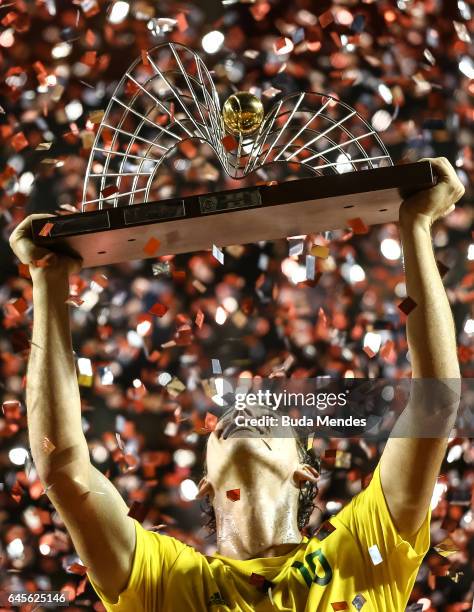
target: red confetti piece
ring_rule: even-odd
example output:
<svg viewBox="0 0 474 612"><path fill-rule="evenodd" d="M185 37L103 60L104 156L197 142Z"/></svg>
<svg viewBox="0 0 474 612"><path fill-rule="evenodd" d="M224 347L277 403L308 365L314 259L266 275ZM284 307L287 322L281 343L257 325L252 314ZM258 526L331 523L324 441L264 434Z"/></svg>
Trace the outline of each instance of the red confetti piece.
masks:
<svg viewBox="0 0 474 612"><path fill-rule="evenodd" d="M261 588L265 582L265 577L256 573L252 573L250 577L249 578L249 582L254 586Z"/></svg>
<svg viewBox="0 0 474 612"><path fill-rule="evenodd" d="M68 566L67 569L68 572L71 573L84 576L85 575L87 571L87 567L79 563L75 562Z"/></svg>
<svg viewBox="0 0 474 612"><path fill-rule="evenodd" d="M94 33L91 29L88 29L86 33L85 40L88 46L92 46L94 45L96 41L96 37Z"/></svg>
<svg viewBox="0 0 474 612"><path fill-rule="evenodd" d="M10 306L15 310L18 315L22 315L27 309L28 305L26 301L22 296L14 301L9 303Z"/></svg>
<svg viewBox="0 0 474 612"><path fill-rule="evenodd" d="M103 198L107 198L114 194L118 193L119 189L117 185L111 185L104 188L101 192L101 194Z"/></svg>
<svg viewBox="0 0 474 612"><path fill-rule="evenodd" d="M29 142L23 132L18 132L10 139L10 143L13 148L18 152L29 146Z"/></svg>
<svg viewBox="0 0 474 612"><path fill-rule="evenodd" d="M156 253L159 248L161 244L159 240L153 237L151 237L147 242L144 247L143 250L147 255L152 256Z"/></svg>
<svg viewBox="0 0 474 612"><path fill-rule="evenodd" d="M22 487L18 481L15 481L15 482L11 489L10 493L11 497L16 503L20 503L21 500L24 493L24 491Z"/></svg>
<svg viewBox="0 0 474 612"><path fill-rule="evenodd" d="M201 329L204 321L204 312L203 314L202 310L199 310L197 314L196 313L195 323L197 327Z"/></svg>
<svg viewBox="0 0 474 612"><path fill-rule="evenodd" d="M39 233L40 236L49 236L51 231L53 228L54 227L54 223L48 222L44 224Z"/></svg>
<svg viewBox="0 0 474 612"><path fill-rule="evenodd" d="M373 358L376 354L368 345L363 347L363 351L367 354L369 358Z"/></svg>
<svg viewBox="0 0 474 612"><path fill-rule="evenodd" d="M44 65L41 61L37 61L33 63L33 67L35 71L39 74L47 75L47 71Z"/></svg>
<svg viewBox="0 0 474 612"><path fill-rule="evenodd" d="M444 263L439 260L436 260L436 264L440 275L442 277L444 277L447 272L448 272L450 268L444 264Z"/></svg>
<svg viewBox="0 0 474 612"><path fill-rule="evenodd" d="M187 30L189 26L188 25L187 19L185 14L181 12L176 17L177 25L179 32L183 32Z"/></svg>
<svg viewBox="0 0 474 612"><path fill-rule="evenodd" d="M179 150L189 159L194 159L196 156L198 152L197 148L191 140L183 140L179 145Z"/></svg>
<svg viewBox="0 0 474 612"><path fill-rule="evenodd" d="M31 279L31 276L29 270L29 266L26 264L20 263L18 266L18 270L19 276L20 276L27 279Z"/></svg>
<svg viewBox="0 0 474 612"><path fill-rule="evenodd" d="M238 142L234 136L230 134L229 134L222 138L222 143L224 147L227 152L230 152L236 149L238 145Z"/></svg>
<svg viewBox="0 0 474 612"><path fill-rule="evenodd" d="M70 295L65 301L66 304L72 305L77 307L81 306L84 302L85 301L78 296L74 295Z"/></svg>
<svg viewBox="0 0 474 612"><path fill-rule="evenodd" d="M80 596L80 595L84 593L88 579L88 577L86 574L84 577L79 583L76 589L76 598Z"/></svg>
<svg viewBox="0 0 474 612"><path fill-rule="evenodd" d="M354 234L364 234L368 233L369 230L368 226L364 223L362 219L357 217L357 218L350 219L346 222L351 228L352 229Z"/></svg>
<svg viewBox="0 0 474 612"><path fill-rule="evenodd" d="M181 346L189 345L191 343L193 336L191 327L188 325L183 325L176 331L175 337L176 345Z"/></svg>
<svg viewBox="0 0 474 612"><path fill-rule="evenodd" d="M350 606L348 606L347 602L343 601L341 602L332 602L331 605L334 611L346 610Z"/></svg>
<svg viewBox="0 0 474 612"><path fill-rule="evenodd" d="M145 519L148 513L149 509L146 505L140 502L134 501L133 502L127 514L131 517L135 519L139 522L142 523Z"/></svg>
<svg viewBox="0 0 474 612"><path fill-rule="evenodd" d="M332 10L327 10L327 11L321 14L318 18L320 26L324 29L334 21Z"/></svg>
<svg viewBox="0 0 474 612"><path fill-rule="evenodd" d="M234 502L240 500L240 489L234 489L226 491L226 494L227 498Z"/></svg>
<svg viewBox="0 0 474 612"><path fill-rule="evenodd" d="M165 305L158 302L157 301L149 310L149 312L154 315L160 317L164 316L169 309Z"/></svg>
<svg viewBox="0 0 474 612"><path fill-rule="evenodd" d="M471 360L473 355L474 355L474 349L473 349L468 346L460 344L457 351L458 353L459 361L462 363L467 363Z"/></svg>
<svg viewBox="0 0 474 612"><path fill-rule="evenodd" d="M10 25L15 21L18 19L19 15L13 11L9 11L5 16L1 21L1 22L4 27L8 27Z"/></svg>
<svg viewBox="0 0 474 612"><path fill-rule="evenodd" d="M211 432L215 430L218 421L218 417L215 415L211 413L207 412L206 414L205 421L205 429Z"/></svg>
<svg viewBox="0 0 474 612"><path fill-rule="evenodd" d="M96 62L97 56L97 52L95 51L87 51L82 57L80 61L81 61L81 63L86 65L90 67L93 67Z"/></svg>
<svg viewBox="0 0 474 612"><path fill-rule="evenodd" d="M397 305L400 310L406 315L408 315L417 305L417 304L411 297L407 296L404 300Z"/></svg>
<svg viewBox="0 0 474 612"><path fill-rule="evenodd" d="M335 528L330 521L327 520L321 525L315 535L315 536L319 541L323 541L327 537L336 530L336 526Z"/></svg>
<svg viewBox="0 0 474 612"><path fill-rule="evenodd" d="M380 350L380 354L384 359L388 359L390 354L394 347L394 342L391 340L387 340L383 345Z"/></svg>
<svg viewBox="0 0 474 612"><path fill-rule="evenodd" d="M281 37L276 40L274 45L274 49L277 54L285 54L289 53L293 50L294 46L292 40L286 37Z"/></svg>
<svg viewBox="0 0 474 612"><path fill-rule="evenodd" d="M2 411L7 421L14 420L18 420L21 415L21 405L19 401L15 400L7 400L2 403Z"/></svg>

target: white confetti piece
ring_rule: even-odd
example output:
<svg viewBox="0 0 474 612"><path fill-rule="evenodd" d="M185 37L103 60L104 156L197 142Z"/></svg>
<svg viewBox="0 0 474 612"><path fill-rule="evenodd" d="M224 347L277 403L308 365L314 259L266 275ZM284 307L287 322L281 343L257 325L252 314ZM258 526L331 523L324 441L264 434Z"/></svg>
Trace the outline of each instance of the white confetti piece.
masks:
<svg viewBox="0 0 474 612"><path fill-rule="evenodd" d="M315 257L312 255L307 255L306 258L306 279L309 280L314 280L315 276Z"/></svg>
<svg viewBox="0 0 474 612"><path fill-rule="evenodd" d="M212 254L216 260L220 262L218 263L224 264L224 254L220 248L215 245L213 245L212 250Z"/></svg>
<svg viewBox="0 0 474 612"><path fill-rule="evenodd" d="M373 565L377 565L383 562L383 559L379 550L378 546L374 544L368 548L368 551L370 555Z"/></svg>

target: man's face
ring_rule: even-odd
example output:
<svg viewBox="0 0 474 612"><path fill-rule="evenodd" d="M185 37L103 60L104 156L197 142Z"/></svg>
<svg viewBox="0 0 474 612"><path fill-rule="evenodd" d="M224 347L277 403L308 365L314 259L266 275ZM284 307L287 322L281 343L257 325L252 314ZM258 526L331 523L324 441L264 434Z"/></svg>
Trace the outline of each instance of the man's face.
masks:
<svg viewBox="0 0 474 612"><path fill-rule="evenodd" d="M209 436L206 453L207 479L214 491L238 488L242 486L256 486L262 478L267 485L271 481L277 491L279 486L286 480L291 479L300 462L296 438L290 435L289 428L280 426L278 414L265 408L252 407L241 410L231 409L220 419L215 429ZM251 419L258 419L258 424L252 424Z"/></svg>

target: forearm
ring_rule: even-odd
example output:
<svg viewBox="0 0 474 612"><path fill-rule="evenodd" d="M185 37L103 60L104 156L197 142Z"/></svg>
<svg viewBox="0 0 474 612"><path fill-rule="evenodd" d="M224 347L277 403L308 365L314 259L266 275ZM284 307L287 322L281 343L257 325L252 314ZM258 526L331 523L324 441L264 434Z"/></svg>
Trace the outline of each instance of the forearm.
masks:
<svg viewBox="0 0 474 612"><path fill-rule="evenodd" d="M34 316L32 342L27 374L26 399L30 445L37 470L42 480L50 480L55 471L74 467L75 471L85 469L89 462L88 448L82 431L80 398L71 342L68 305L64 303L69 293L68 278L65 273L53 281L40 277L34 278L33 292ZM51 453L51 443L55 448ZM84 467L80 469L81 461Z"/></svg>
<svg viewBox="0 0 474 612"><path fill-rule="evenodd" d="M451 379L460 377L460 373L457 352L455 327L449 302L437 267L433 250L429 222L417 219L400 219L400 230L403 248L407 294L418 304L407 316L406 330L411 361L413 378L428 378Z"/></svg>

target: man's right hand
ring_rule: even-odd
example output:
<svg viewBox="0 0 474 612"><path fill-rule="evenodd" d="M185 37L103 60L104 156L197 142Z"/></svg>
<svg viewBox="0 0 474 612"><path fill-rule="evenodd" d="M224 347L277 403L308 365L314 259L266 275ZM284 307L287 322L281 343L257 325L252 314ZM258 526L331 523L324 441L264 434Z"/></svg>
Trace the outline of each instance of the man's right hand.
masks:
<svg viewBox="0 0 474 612"><path fill-rule="evenodd" d="M33 242L32 237L31 221L34 219L48 219L56 216L49 214L42 213L29 215L17 226L10 236L9 241L12 250L22 263L30 266L30 270L33 280L36 274L35 270L47 271L48 276L53 275L56 273L68 275L79 272L82 266L82 260L68 255L57 253L43 247L39 247Z"/></svg>

